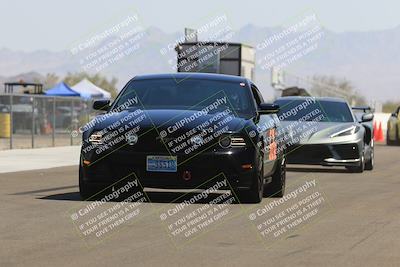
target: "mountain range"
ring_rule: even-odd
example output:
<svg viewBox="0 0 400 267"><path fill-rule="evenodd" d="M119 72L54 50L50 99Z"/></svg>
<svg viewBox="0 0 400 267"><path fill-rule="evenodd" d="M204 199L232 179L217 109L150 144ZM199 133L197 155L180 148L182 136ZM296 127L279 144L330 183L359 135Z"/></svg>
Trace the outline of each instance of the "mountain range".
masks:
<svg viewBox="0 0 400 267"><path fill-rule="evenodd" d="M400 94L397 93L400 86L400 25L398 27L381 31L349 32L338 33L323 29L324 35L319 43L319 47L290 66L290 72L297 76L306 78L315 75L331 75L351 81L358 92L370 101L400 100ZM0 51L0 82L20 80L41 79L48 73L55 73L61 77L67 73L82 71L78 58L72 56L71 52L67 50L55 52L47 50L29 51L18 51L3 47ZM175 51L168 51L166 56L161 55L160 49L165 48L167 44L173 43L182 34L178 33L166 33L155 27L151 27L146 30L146 35L141 41L141 49L122 59L116 63L102 70L101 73L109 77L114 76L119 80L118 86L121 87L134 75L150 73L173 72L172 66L168 63L168 59L176 60ZM244 43L255 46L267 37L282 30L278 27L260 27L252 25L247 25L236 31L232 41ZM263 94L268 98L274 95L273 89L270 85L270 73L257 66L255 72L255 81L259 86Z"/></svg>

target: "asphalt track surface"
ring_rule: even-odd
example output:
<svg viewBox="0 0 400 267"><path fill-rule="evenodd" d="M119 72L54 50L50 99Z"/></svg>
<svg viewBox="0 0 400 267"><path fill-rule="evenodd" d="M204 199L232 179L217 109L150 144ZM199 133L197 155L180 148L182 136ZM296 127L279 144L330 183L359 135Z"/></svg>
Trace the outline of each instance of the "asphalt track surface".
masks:
<svg viewBox="0 0 400 267"><path fill-rule="evenodd" d="M320 207L321 214L304 221L276 238L263 239L255 226L249 218L250 212L266 205L277 199L265 198L261 204L233 204L225 206L233 216L222 220L194 238L174 237L159 217L161 213L176 205L169 203L181 195L169 192L148 193L151 203L142 203L140 207L142 217L116 227L110 236L93 243L93 239L86 239L77 229L70 215L75 211L91 203L80 201L77 184L77 166L40 170L0 174L0 266L206 266L389 266L400 266L400 163L399 155L400 147L376 146L376 169L361 174L349 173L339 168L290 168L288 174L288 193L299 185L315 179L319 191L325 198ZM198 208L203 204L194 204L187 208ZM110 207L119 202L105 203Z"/></svg>

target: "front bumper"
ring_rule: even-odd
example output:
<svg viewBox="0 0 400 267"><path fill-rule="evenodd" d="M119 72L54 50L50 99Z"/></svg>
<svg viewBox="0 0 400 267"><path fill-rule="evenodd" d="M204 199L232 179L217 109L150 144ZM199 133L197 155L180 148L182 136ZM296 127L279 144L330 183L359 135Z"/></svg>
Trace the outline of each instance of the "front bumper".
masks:
<svg viewBox="0 0 400 267"><path fill-rule="evenodd" d="M307 144L301 145L301 144L293 146L289 149L286 156L288 164L303 164L312 165L335 166L358 166L360 161L360 151L362 151L362 141L358 142L341 144Z"/></svg>
<svg viewBox="0 0 400 267"><path fill-rule="evenodd" d="M162 188L173 189L181 189L206 188L225 178L228 180L228 188L220 188L223 189L246 190L251 188L256 172L255 162L258 155L253 148L238 148L227 151L208 151L195 155L176 155L178 164L177 171L173 173L163 172L150 172L146 171L146 156L151 155L169 155L165 153L151 152L138 152L119 150L112 153L104 158L86 158L92 163L86 165L81 162L82 172L82 177L85 183L105 187L127 177L131 179L136 176L139 180L142 187ZM250 164L254 167L250 169L244 169L241 165ZM183 175L190 171L190 180Z"/></svg>

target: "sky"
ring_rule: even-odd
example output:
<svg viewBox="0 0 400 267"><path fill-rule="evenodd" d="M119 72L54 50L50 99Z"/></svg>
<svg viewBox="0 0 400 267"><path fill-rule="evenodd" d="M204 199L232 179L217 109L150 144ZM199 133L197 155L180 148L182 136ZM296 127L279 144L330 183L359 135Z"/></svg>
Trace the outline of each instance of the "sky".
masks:
<svg viewBox="0 0 400 267"><path fill-rule="evenodd" d="M324 27L335 32L362 31L382 30L397 27L400 23L400 17L398 13L400 9L400 1L343 0L329 1L317 0L313 1L299 0L252 1L218 0L184 1L172 0L167 1L157 0L134 1L122 0L107 1L99 0L70 0L66 1L48 0L0 0L0 48L8 48L14 50L30 51L43 49L57 51L68 49L71 43L102 25L108 25L106 21L127 15L129 10L136 10L144 26L155 26L168 33L177 32L182 32L185 26L191 26L195 21L217 12L224 12L232 19L231 24L235 30L249 24L264 27L278 26L284 23L289 19L300 14L305 11L312 10L316 13Z"/></svg>

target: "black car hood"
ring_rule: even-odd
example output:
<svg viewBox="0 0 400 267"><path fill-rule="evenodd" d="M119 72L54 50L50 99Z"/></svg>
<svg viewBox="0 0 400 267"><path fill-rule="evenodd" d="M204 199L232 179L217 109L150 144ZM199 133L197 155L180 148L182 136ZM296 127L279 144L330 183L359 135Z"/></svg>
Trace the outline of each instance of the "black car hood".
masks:
<svg viewBox="0 0 400 267"><path fill-rule="evenodd" d="M132 117L132 114L141 110L131 109L116 113L109 113L96 117L92 129L90 132L103 130L113 125L117 122L122 122L118 127L125 126L123 127L132 128L138 125L142 128L147 129L153 128L166 129L169 127L176 127L177 132L181 132L190 129L192 129L206 122L215 127L216 126L221 127L220 121L228 117L231 117L223 125L228 127L229 131L236 132L241 130L250 120L240 117L232 116L232 113L229 114L221 112L204 114L196 110L181 110L159 109L144 110L138 115ZM144 116L142 120L136 124L130 123L140 116ZM217 121L216 118L220 118Z"/></svg>

